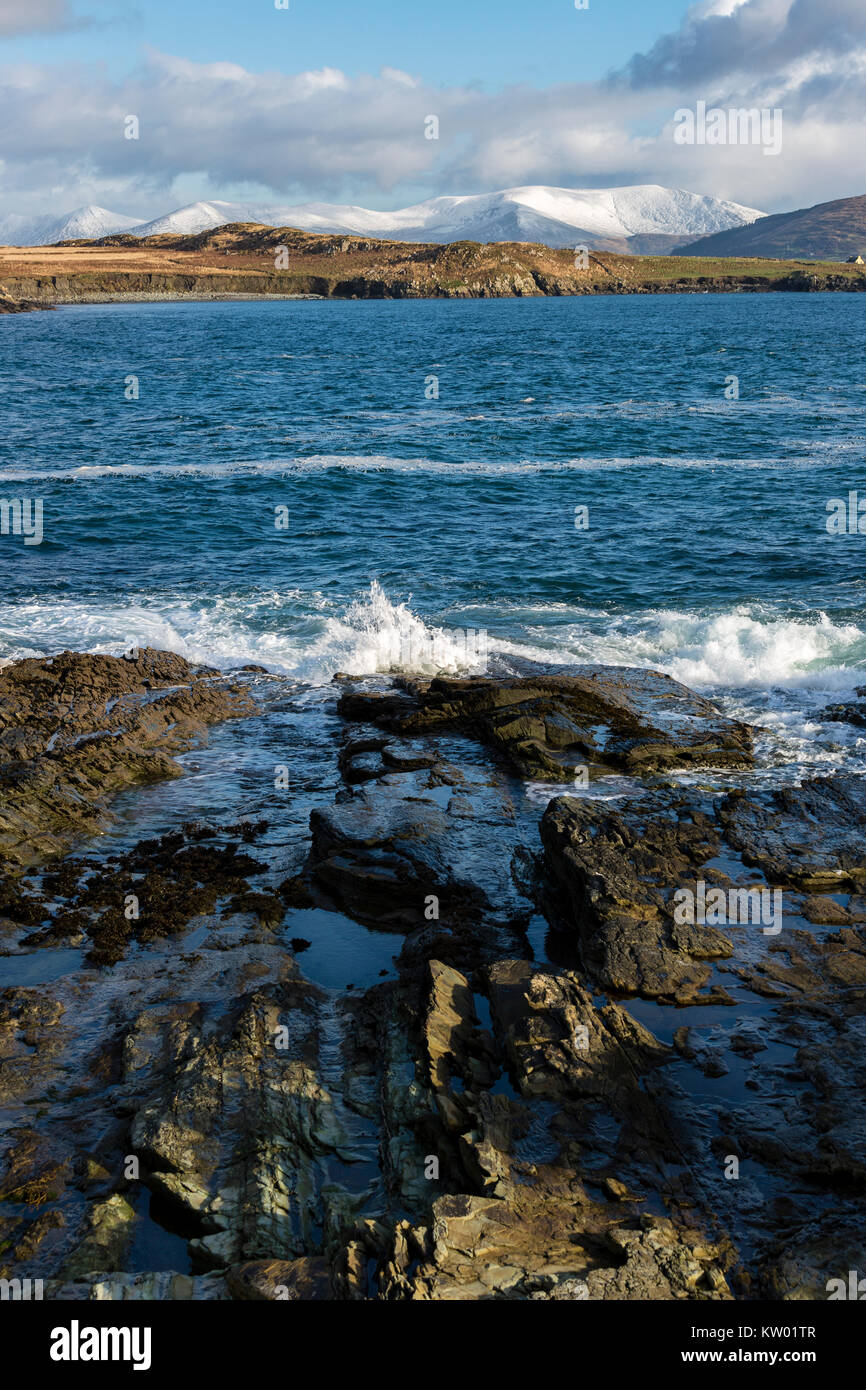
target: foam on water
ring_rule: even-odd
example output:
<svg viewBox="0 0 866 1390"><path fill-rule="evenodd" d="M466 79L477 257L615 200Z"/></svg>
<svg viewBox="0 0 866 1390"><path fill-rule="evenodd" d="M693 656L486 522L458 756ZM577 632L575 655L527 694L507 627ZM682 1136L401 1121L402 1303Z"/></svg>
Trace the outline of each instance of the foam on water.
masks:
<svg viewBox="0 0 866 1390"><path fill-rule="evenodd" d="M785 618L753 605L741 605L727 612L709 615L666 611L641 615L640 620L612 620L606 636L596 646L595 659L641 665L657 665L684 684L699 688L806 689L831 693L850 690L857 682L857 670L866 667L866 634L858 625L833 623L823 612L806 619Z"/></svg>
<svg viewBox="0 0 866 1390"><path fill-rule="evenodd" d="M823 613L796 619L775 614L771 609L744 605L719 614L667 611L619 616L560 603L529 608L500 603L491 611L476 607L468 627L428 623L404 601L393 602L375 579L368 590L336 612L337 601L317 592L290 590L223 595L207 603L145 597L138 605L77 600L35 601L0 606L0 656L7 659L72 649L112 652L145 645L162 647L226 669L254 661L310 681L328 681L337 670L357 675L401 669L422 674L468 671L479 667L478 649L467 645L466 635L492 622L488 639L491 653L557 664L589 661L657 668L698 689L777 690L844 693L866 680L866 633L857 623L835 623Z"/></svg>
<svg viewBox="0 0 866 1390"><path fill-rule="evenodd" d="M769 457L679 456L582 456L565 459L523 458L449 461L424 456L408 458L373 453L360 455L342 454L256 459L232 459L219 463L151 463L85 464L61 469L19 468L0 468L0 485L28 482L90 482L117 479L217 479L225 477L307 475L337 470L353 473L424 473L447 476L504 477L551 473L613 473L634 469L764 471L813 470L825 461L818 456L797 458L788 456ZM828 463L837 463L841 446L833 451ZM485 417L465 417L471 421Z"/></svg>
<svg viewBox="0 0 866 1390"><path fill-rule="evenodd" d="M207 605L156 599L133 606L120 603L87 604L81 601L35 602L0 606L0 652L5 659L50 654L66 648L116 654L134 647L150 646L177 652L189 660L229 670L250 663L265 665L274 673L291 675L315 685L329 682L337 671L357 675L393 672L427 674L481 671L484 659L471 630L427 624L404 602L393 603L376 580L365 594L350 602L340 614L329 612L331 605L320 593L272 592L251 597L224 595Z"/></svg>

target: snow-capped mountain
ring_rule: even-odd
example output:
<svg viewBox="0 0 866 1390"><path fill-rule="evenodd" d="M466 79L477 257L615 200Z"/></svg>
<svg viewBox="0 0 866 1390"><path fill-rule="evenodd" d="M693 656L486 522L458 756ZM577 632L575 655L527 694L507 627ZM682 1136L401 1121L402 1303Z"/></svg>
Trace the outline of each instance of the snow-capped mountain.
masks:
<svg viewBox="0 0 866 1390"><path fill-rule="evenodd" d="M758 210L715 198L650 184L612 189L576 190L541 186L516 188L482 195L442 196L399 210L385 213L360 207L312 203L290 206L253 205L227 202L197 202L132 229L134 235L144 236L162 233L193 234L235 221L252 221L274 226L288 225L302 230L353 234L410 241L446 242L463 239L482 241L539 241L554 246L570 246L576 237L617 238L652 235L689 237L745 225L765 215Z"/></svg>
<svg viewBox="0 0 866 1390"><path fill-rule="evenodd" d="M277 226L282 225L298 225L263 216L265 210L261 206L215 200L207 202L203 201L187 205L147 222L126 229L138 237L166 234L181 235L191 235L233 222L254 222ZM288 207L283 210L287 215L295 210Z"/></svg>
<svg viewBox="0 0 866 1390"><path fill-rule="evenodd" d="M256 222L272 226L290 226L300 230L439 243L465 239L479 241L538 241L558 248L579 242L628 241L654 237L691 239L751 223L766 214L736 203L656 185L639 185L618 188L581 190L541 186L520 187L482 195L442 196L396 211L384 212L357 207L316 203L283 206L216 201L192 203L145 223L95 207L84 208L63 218L23 219L12 216L0 221L0 240L8 244L47 244L76 237L94 239L123 230L139 237L159 234L192 235L233 222Z"/></svg>
<svg viewBox="0 0 866 1390"><path fill-rule="evenodd" d="M65 215L30 218L14 214L0 219L0 244L11 245L50 245L60 241L78 239L95 239L128 229L136 224L137 219L93 205L87 205Z"/></svg>

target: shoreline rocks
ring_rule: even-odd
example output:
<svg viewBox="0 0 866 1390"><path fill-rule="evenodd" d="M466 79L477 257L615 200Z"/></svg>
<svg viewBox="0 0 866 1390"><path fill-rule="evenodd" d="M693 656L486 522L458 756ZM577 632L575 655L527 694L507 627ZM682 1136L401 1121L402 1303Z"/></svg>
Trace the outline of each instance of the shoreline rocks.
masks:
<svg viewBox="0 0 866 1390"><path fill-rule="evenodd" d="M866 784L852 777L818 778L797 789L712 788L712 772L754 769L751 731L666 676L614 667L490 679L340 683L319 716L306 704L292 728L323 720L301 751L321 769L314 788L273 796L271 749L284 746L281 700L165 653L142 651L130 659L73 655L16 663L0 672L0 847L8 868L0 903L0 1103L0 1277L44 1277L49 1298L384 1301L817 1298L857 1248L866 1175L866 1113L853 1086L866 1025ZM251 765L268 771L252 820L185 819L118 851L110 835L68 852L69 842L107 826L110 795L139 781L178 776L177 753L201 742L212 723L244 717L244 747L260 737ZM782 893L781 931L765 936L756 922L679 920L673 895L698 881L723 893ZM394 940L390 969L365 971L365 940ZM346 952L345 985L317 981L323 939L330 959ZM593 798L592 781L613 771L632 780L614 801ZM524 792L526 776L554 783L546 810ZM676 768L707 769L707 785L676 785ZM588 766L581 796L551 794ZM124 914L130 888L140 913Z"/></svg>
<svg viewBox="0 0 866 1390"><path fill-rule="evenodd" d="M715 768L744 768L753 765L752 735L745 724L725 718L715 705L664 674L637 668L570 667L571 674L492 679L484 677L462 680L439 678L428 682L398 681L402 694L344 693L338 707L345 719L366 721L405 736L442 728L454 728L502 752L521 775L563 781L573 779L576 769L586 767L590 775L618 770L631 775L643 775L692 764Z"/></svg>
<svg viewBox="0 0 866 1390"><path fill-rule="evenodd" d="M181 774L173 755L203 741L208 726L225 719L250 715L256 707L242 687L224 685L213 670L192 666L181 657L145 648L125 658L64 652L53 658L22 660L0 671L0 783L4 799L0 815L0 862L23 865L62 851L75 835L94 834L103 824L108 797L133 783Z"/></svg>

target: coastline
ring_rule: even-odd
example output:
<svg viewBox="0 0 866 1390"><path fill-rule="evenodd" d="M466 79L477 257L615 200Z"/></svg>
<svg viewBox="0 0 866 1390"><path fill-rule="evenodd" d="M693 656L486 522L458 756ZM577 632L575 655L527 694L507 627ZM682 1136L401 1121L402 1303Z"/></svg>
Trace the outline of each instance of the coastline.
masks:
<svg viewBox="0 0 866 1390"><path fill-rule="evenodd" d="M141 240L126 236L47 247L0 247L0 293L9 300L48 304L273 299L464 299L777 292L864 292L866 276L860 267L848 263L670 256L634 256L592 251L582 256L532 243L479 243L421 244L362 240L237 224L193 237L158 236ZM282 254L288 267L275 269Z"/></svg>

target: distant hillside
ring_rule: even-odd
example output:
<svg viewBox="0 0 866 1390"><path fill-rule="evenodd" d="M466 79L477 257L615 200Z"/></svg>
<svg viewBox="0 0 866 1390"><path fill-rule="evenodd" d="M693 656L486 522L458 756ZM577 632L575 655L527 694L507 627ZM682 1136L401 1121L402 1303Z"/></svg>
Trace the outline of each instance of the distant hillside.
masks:
<svg viewBox="0 0 866 1390"><path fill-rule="evenodd" d="M866 194L819 204L809 208L764 217L752 224L715 233L675 248L673 255L728 257L762 257L784 259L842 261L861 253L866 261Z"/></svg>

